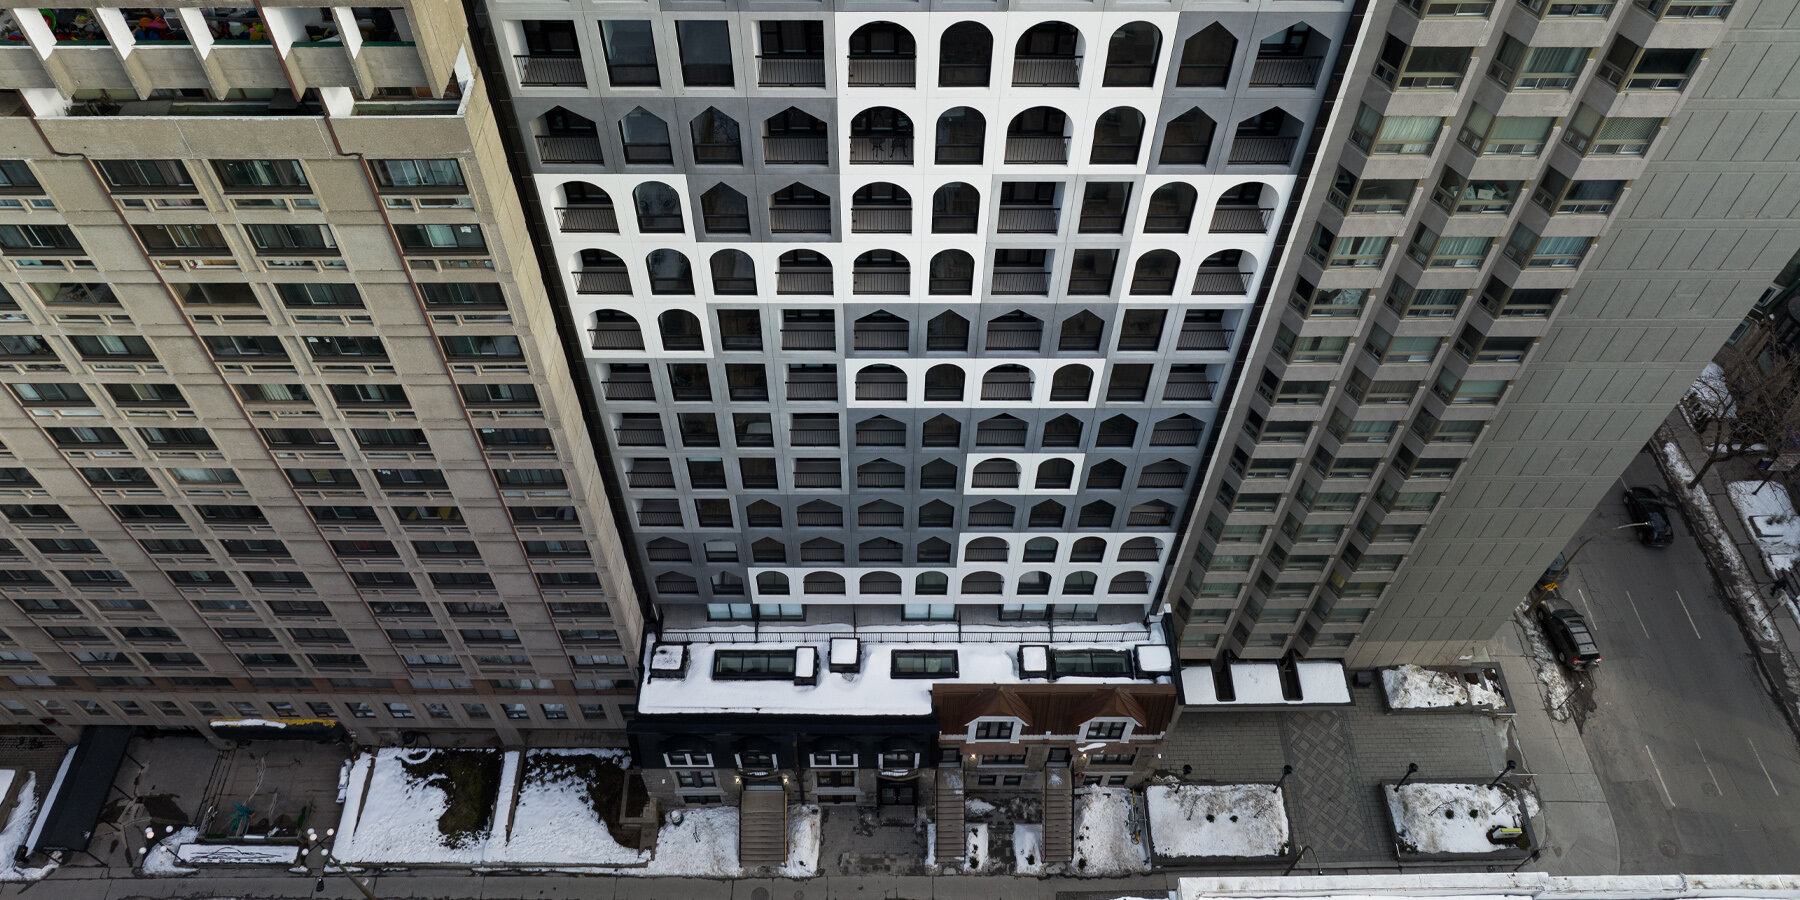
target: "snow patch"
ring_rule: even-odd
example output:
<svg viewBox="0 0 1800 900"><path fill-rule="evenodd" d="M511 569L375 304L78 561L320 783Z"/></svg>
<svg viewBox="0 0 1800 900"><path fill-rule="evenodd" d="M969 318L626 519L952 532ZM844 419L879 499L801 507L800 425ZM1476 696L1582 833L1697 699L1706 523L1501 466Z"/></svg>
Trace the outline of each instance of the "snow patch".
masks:
<svg viewBox="0 0 1800 900"><path fill-rule="evenodd" d="M595 810L586 782L573 770L555 771L547 776L530 764L532 756L591 756L626 767L631 760L620 750L536 750L528 752L525 765L526 777L510 816L511 828L508 834L496 835L485 858L488 863L571 865L640 865L649 858L646 852L620 846L608 829L605 819L614 810ZM503 780L501 805L505 805L509 786ZM496 814L496 821L507 821Z"/></svg>
<svg viewBox="0 0 1800 900"><path fill-rule="evenodd" d="M965 812L967 816L976 817L987 815L997 808L994 804L976 797L966 797L965 802Z"/></svg>
<svg viewBox="0 0 1800 900"><path fill-rule="evenodd" d="M1046 869L1043 855L1043 826L1039 824L1024 824L1014 824L1013 833L1014 872L1019 875L1042 875Z"/></svg>
<svg viewBox="0 0 1800 900"><path fill-rule="evenodd" d="M1731 501L1754 537L1769 572L1778 577L1783 572L1793 569L1800 556L1800 516L1796 513L1785 487L1779 483L1756 480L1729 483L1727 487Z"/></svg>
<svg viewBox="0 0 1800 900"><path fill-rule="evenodd" d="M1123 789L1090 788L1078 797L1074 814L1075 835L1073 860L1069 874L1092 876L1109 876L1144 872L1149 870L1147 851L1134 812L1131 791Z"/></svg>
<svg viewBox="0 0 1800 900"><path fill-rule="evenodd" d="M1514 786L1461 783L1409 783L1396 788L1390 785L1383 788L1398 840L1404 850L1422 854L1483 854L1496 852L1510 846L1489 841L1488 834L1493 827L1523 828L1523 810Z"/></svg>
<svg viewBox="0 0 1800 900"><path fill-rule="evenodd" d="M1497 682L1480 672L1473 673L1476 681L1472 684L1462 672L1445 672L1409 664L1380 670L1389 706L1393 709L1426 709L1460 707L1500 708L1506 703Z"/></svg>
<svg viewBox="0 0 1800 900"><path fill-rule="evenodd" d="M19 868L14 863L18 850L25 845L37 818L36 773L26 772L24 784L19 788L17 801L3 829L0 829L0 882L29 881L43 878L57 867L54 863L38 868ZM14 770L4 770L6 784L0 787L0 797L4 797L6 791L19 774Z"/></svg>
<svg viewBox="0 0 1800 900"><path fill-rule="evenodd" d="M821 809L816 803L789 807L788 860L778 871L782 877L794 878L811 877L818 874L821 836Z"/></svg>
<svg viewBox="0 0 1800 900"><path fill-rule="evenodd" d="M965 869L970 872L979 873L990 867L992 862L988 854L989 825L985 824L969 824L966 829L966 838L964 862Z"/></svg>
<svg viewBox="0 0 1800 900"><path fill-rule="evenodd" d="M198 839L199 833L198 828L189 826L169 834L150 848L144 856L140 867L143 874L157 876L195 874L197 869L179 864L179 856L180 849Z"/></svg>
<svg viewBox="0 0 1800 900"><path fill-rule="evenodd" d="M1263 857L1284 855L1289 845L1289 825L1281 790L1270 784L1229 784L1225 785L1159 784L1148 787L1145 793L1150 832L1158 857L1170 858L1223 857Z"/></svg>
<svg viewBox="0 0 1800 900"><path fill-rule="evenodd" d="M642 869L628 871L651 875L727 878L741 875L738 854L739 812L735 807L708 807L669 811L659 832L653 859Z"/></svg>

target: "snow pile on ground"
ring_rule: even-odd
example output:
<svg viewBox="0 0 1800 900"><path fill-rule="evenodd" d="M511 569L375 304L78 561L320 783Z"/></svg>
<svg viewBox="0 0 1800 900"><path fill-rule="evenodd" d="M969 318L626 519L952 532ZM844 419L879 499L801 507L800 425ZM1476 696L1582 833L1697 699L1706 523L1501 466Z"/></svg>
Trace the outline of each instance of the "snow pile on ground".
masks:
<svg viewBox="0 0 1800 900"><path fill-rule="evenodd" d="M1793 568L1800 559L1800 516L1796 514L1785 487L1777 483L1756 480L1729 483L1727 487L1733 504L1755 538L1764 561L1770 573L1776 575Z"/></svg>
<svg viewBox="0 0 1800 900"><path fill-rule="evenodd" d="M985 824L971 824L966 826L966 836L965 853L963 866L967 871L978 873L990 867L992 862L988 853L989 826Z"/></svg>
<svg viewBox="0 0 1800 900"><path fill-rule="evenodd" d="M996 809L995 805L979 798L969 797L965 799L965 812L968 817L978 817L986 815L992 812Z"/></svg>
<svg viewBox="0 0 1800 900"><path fill-rule="evenodd" d="M1515 610L1514 619L1522 635L1527 653L1534 664L1537 680L1542 687L1547 711L1554 720L1568 722L1573 714L1568 705L1574 691L1574 684L1558 663L1540 628L1527 611L1531 604L1527 603Z"/></svg>
<svg viewBox="0 0 1800 900"><path fill-rule="evenodd" d="M814 876L818 874L821 834L821 809L816 803L789 807L788 854L787 863L777 870L782 877L797 878Z"/></svg>
<svg viewBox="0 0 1800 900"><path fill-rule="evenodd" d="M293 845L263 844L213 844L187 843L176 848L175 855L178 862L197 865L272 865L291 866L299 863L300 847Z"/></svg>
<svg viewBox="0 0 1800 900"><path fill-rule="evenodd" d="M654 856L645 868L631 871L648 875L730 878L741 874L738 857L739 811L733 807L708 807L670 811L659 831Z"/></svg>
<svg viewBox="0 0 1800 900"><path fill-rule="evenodd" d="M1488 831L1496 826L1512 828L1522 827L1523 811L1514 787L1504 784L1495 786L1461 783L1409 783L1399 787L1383 786L1398 841L1405 851L1423 854L1485 854L1505 848L1488 840Z"/></svg>
<svg viewBox="0 0 1800 900"><path fill-rule="evenodd" d="M1479 673L1473 685L1461 672L1445 672L1409 664L1380 670L1389 706L1393 709L1429 709L1467 706L1497 708L1504 705L1504 699L1496 682Z"/></svg>
<svg viewBox="0 0 1800 900"><path fill-rule="evenodd" d="M1196 784L1154 784L1145 790L1150 833L1158 856L1166 858L1278 856L1286 852L1289 844L1289 825L1281 791L1271 784L1200 785Z"/></svg>
<svg viewBox="0 0 1800 900"><path fill-rule="evenodd" d="M24 773L25 781L19 789L17 802L7 820L4 829L0 829L0 882L33 881L45 877L57 867L54 863L38 868L18 868L14 862L18 850L29 838L38 810L35 773ZM4 776L6 782L0 785L0 796L2 798L21 772L14 770L0 770L0 776Z"/></svg>
<svg viewBox="0 0 1800 900"><path fill-rule="evenodd" d="M1148 871L1149 863L1143 837L1133 814L1132 794L1129 790L1093 787L1078 795L1074 812L1075 840L1071 874L1094 876L1127 874Z"/></svg>
<svg viewBox="0 0 1800 900"><path fill-rule="evenodd" d="M1014 825L1012 835L1015 873L1019 875L1042 875L1046 869L1043 857L1043 826L1039 824L1030 824L1020 823Z"/></svg>
<svg viewBox="0 0 1800 900"><path fill-rule="evenodd" d="M352 794L366 786L360 796L353 796L345 807L343 828L332 851L335 858L348 862L395 863L480 864L485 858L493 818L485 829L455 838L443 833L439 824L451 804L442 787L409 774L406 765L424 763L439 751L428 749L384 748L358 758L351 777ZM501 802L510 802L509 782L500 791Z"/></svg>
<svg viewBox="0 0 1800 900"><path fill-rule="evenodd" d="M639 865L646 861L648 853L620 846L608 829L605 819L614 810L596 810L587 782L572 764L580 757L629 768L630 759L620 750L533 750L524 755L524 780L512 809L510 831L497 832L487 848L485 863L568 865Z"/></svg>
<svg viewBox="0 0 1800 900"><path fill-rule="evenodd" d="M140 869L146 875L185 875L197 873L197 869L180 864L179 853L185 846L198 839L199 833L198 828L189 826L169 834L150 848L143 857Z"/></svg>

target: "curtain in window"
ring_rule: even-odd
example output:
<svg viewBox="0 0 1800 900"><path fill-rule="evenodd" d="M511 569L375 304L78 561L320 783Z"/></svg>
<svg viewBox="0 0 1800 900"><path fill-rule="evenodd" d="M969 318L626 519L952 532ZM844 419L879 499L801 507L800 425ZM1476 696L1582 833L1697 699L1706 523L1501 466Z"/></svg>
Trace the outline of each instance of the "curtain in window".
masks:
<svg viewBox="0 0 1800 900"><path fill-rule="evenodd" d="M1446 237L1439 240L1436 247L1435 256L1477 257L1485 255L1492 242L1492 237Z"/></svg>
<svg viewBox="0 0 1800 900"><path fill-rule="evenodd" d="M1377 139L1383 142L1422 142L1429 141L1435 137L1442 123L1441 117L1429 116L1392 116L1382 119Z"/></svg>
<svg viewBox="0 0 1800 900"><path fill-rule="evenodd" d="M1489 141L1498 143L1511 142L1541 142L1547 137L1554 122L1554 117L1501 117L1496 119L1492 131L1489 136Z"/></svg>
<svg viewBox="0 0 1800 900"><path fill-rule="evenodd" d="M1523 71L1530 74L1576 74L1587 59L1588 49L1583 47L1541 47L1533 49Z"/></svg>
<svg viewBox="0 0 1800 900"><path fill-rule="evenodd" d="M1566 237L1549 237L1541 238L1538 242L1535 255L1542 256L1562 256L1573 257L1583 255L1591 242L1592 238L1584 236L1570 236Z"/></svg>
<svg viewBox="0 0 1800 900"><path fill-rule="evenodd" d="M1605 141L1646 141L1654 137L1661 124L1661 118L1610 118L1602 123L1596 136L1596 140Z"/></svg>

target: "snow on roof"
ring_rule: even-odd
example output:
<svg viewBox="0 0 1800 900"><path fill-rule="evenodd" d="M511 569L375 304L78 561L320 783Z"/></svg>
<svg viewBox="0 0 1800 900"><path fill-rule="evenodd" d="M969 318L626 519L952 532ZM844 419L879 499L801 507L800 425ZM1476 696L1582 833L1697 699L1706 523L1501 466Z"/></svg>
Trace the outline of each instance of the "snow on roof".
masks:
<svg viewBox="0 0 1800 900"><path fill-rule="evenodd" d="M1172 659L1170 651L1166 645L1156 644L1140 644L1135 647L1137 663L1139 670L1148 673L1166 674L1172 671Z"/></svg>
<svg viewBox="0 0 1800 900"><path fill-rule="evenodd" d="M1181 673L1183 702L1192 706L1254 706L1281 705L1285 706L1347 704L1351 702L1342 662L1333 661L1302 661L1295 664L1303 699L1290 701L1283 697L1277 663L1237 662L1230 665L1237 699L1224 702L1217 697L1210 665L1185 666Z"/></svg>
<svg viewBox="0 0 1800 900"><path fill-rule="evenodd" d="M829 644L829 664L833 666L853 666L858 663L860 654L860 641L855 638L831 638Z"/></svg>
<svg viewBox="0 0 1800 900"><path fill-rule="evenodd" d="M865 662L860 673L820 672L815 685L798 685L786 680L714 680L711 676L716 650L794 650L803 646L817 653L816 643L803 643L767 643L689 644L687 673L679 678L662 675L642 683L638 704L640 714L713 713L921 716L932 714L932 686L940 683L977 684L1049 683L1047 678L1021 678L1015 663L1016 644L984 643L863 644ZM897 650L955 650L958 655L958 675L955 679L895 678L891 675L891 652ZM1138 679L1127 677L1063 677L1056 684L1136 683ZM1084 644L1056 649L1130 650L1130 644Z"/></svg>
<svg viewBox="0 0 1800 900"><path fill-rule="evenodd" d="M660 672L671 672L678 671L682 665L685 646L680 644L658 644L651 655L650 670Z"/></svg>
<svg viewBox="0 0 1800 900"><path fill-rule="evenodd" d="M283 721L254 718L245 718L241 719L221 719L209 721L209 726L216 728L225 727L262 727L283 729L288 727L288 723Z"/></svg>

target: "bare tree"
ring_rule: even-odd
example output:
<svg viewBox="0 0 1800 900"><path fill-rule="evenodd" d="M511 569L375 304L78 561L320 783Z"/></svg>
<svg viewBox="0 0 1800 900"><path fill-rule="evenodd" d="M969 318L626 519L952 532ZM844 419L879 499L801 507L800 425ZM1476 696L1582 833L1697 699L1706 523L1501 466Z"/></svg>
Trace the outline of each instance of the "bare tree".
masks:
<svg viewBox="0 0 1800 900"><path fill-rule="evenodd" d="M1800 359L1780 350L1761 357L1750 356L1728 345L1716 359L1717 366L1709 367L1691 387L1682 404L1708 454L1688 485L1692 489L1715 464L1759 452L1776 452L1792 443L1800 422Z"/></svg>

